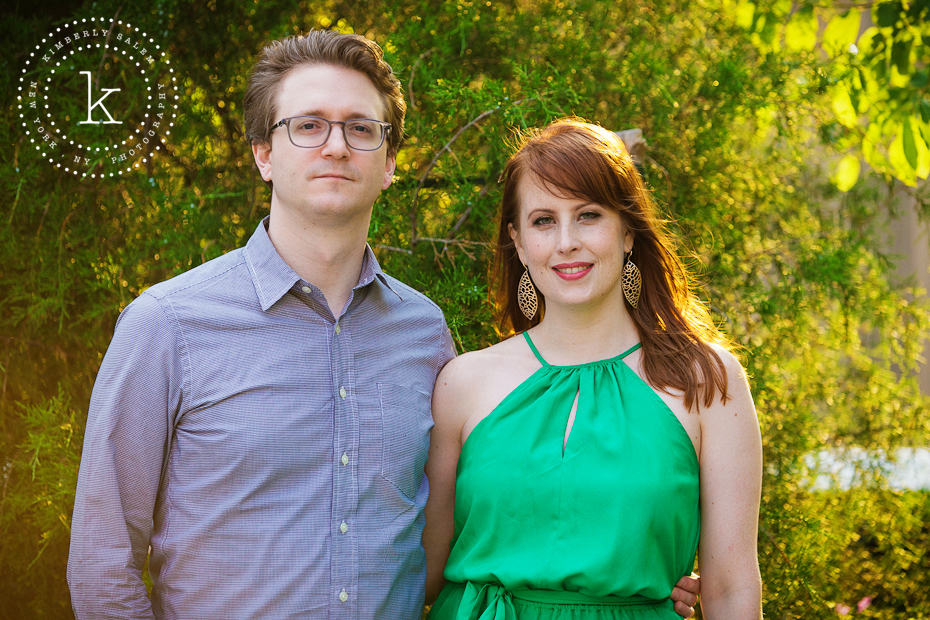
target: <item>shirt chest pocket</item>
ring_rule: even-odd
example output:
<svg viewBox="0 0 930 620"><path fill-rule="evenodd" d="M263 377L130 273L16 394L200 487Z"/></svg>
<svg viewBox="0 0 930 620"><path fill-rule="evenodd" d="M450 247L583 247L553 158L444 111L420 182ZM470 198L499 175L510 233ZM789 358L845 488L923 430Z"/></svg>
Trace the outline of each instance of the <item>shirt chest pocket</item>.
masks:
<svg viewBox="0 0 930 620"><path fill-rule="evenodd" d="M429 433L433 424L430 409L430 396L419 391L394 384L378 383L378 396L380 408L381 440L381 475L409 498L414 500L422 482L429 446Z"/></svg>

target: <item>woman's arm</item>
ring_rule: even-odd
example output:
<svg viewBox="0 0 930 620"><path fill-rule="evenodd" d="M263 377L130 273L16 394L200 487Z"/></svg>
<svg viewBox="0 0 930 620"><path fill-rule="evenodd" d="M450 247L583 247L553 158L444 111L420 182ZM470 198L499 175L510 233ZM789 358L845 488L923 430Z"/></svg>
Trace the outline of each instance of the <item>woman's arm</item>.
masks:
<svg viewBox="0 0 930 620"><path fill-rule="evenodd" d="M443 585L443 572L450 550L450 545L453 535L453 514L457 463L461 448L465 391L461 388L466 382L462 359L467 355L451 360L440 373L435 384L432 401L432 412L434 424L430 437L430 447L426 470L429 486L429 495L425 511L426 521L423 537L427 566L426 589L426 603L431 604L438 595Z"/></svg>
<svg viewBox="0 0 930 620"><path fill-rule="evenodd" d="M701 411L702 451L700 470L701 516L702 523L699 547L699 561L702 585L701 607L706 620L758 620L761 616L761 579L758 566L757 541L762 469L762 449L758 420L744 372L736 359L727 352L719 351L727 371L730 398L724 403L718 401L710 407Z"/></svg>

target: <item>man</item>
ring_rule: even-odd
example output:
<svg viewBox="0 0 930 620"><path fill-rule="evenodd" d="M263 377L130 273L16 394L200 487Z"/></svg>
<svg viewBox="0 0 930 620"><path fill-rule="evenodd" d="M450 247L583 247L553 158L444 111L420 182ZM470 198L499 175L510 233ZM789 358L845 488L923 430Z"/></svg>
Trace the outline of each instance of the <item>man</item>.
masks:
<svg viewBox="0 0 930 620"><path fill-rule="evenodd" d="M405 106L400 85L376 44L360 36L316 31L269 44L253 71L244 102L246 128L261 177L271 186L271 215L260 223L247 245L147 290L122 312L97 378L91 401L74 512L68 578L76 617L243 618L420 618L424 598L423 510L428 492L423 473L431 424L430 395L437 372L454 354L442 313L429 299L382 272L366 241L374 201L390 185L403 132ZM148 555L153 587L149 598L141 574Z"/></svg>

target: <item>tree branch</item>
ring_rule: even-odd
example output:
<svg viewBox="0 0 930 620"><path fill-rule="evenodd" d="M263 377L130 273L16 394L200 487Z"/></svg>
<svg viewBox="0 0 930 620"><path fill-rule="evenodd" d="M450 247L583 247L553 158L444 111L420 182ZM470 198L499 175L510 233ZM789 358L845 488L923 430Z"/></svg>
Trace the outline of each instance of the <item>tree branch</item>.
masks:
<svg viewBox="0 0 930 620"><path fill-rule="evenodd" d="M408 98L410 102L410 109L414 110L418 109L414 95L413 85L415 72L419 65L423 60L434 52L437 48L433 48L421 54L413 64L410 71L410 76L407 83Z"/></svg>
<svg viewBox="0 0 930 620"><path fill-rule="evenodd" d="M428 175L438 162L439 158L446 152L451 150L452 144L467 130L500 109L500 104L491 109L484 111L466 124L458 129L442 148L437 152L429 163L420 177L410 210L411 240L411 245L415 245L419 239L417 236L417 208L421 189L425 186ZM526 98L515 101L512 105L516 106L539 97L533 97L531 98Z"/></svg>
<svg viewBox="0 0 930 620"><path fill-rule="evenodd" d="M99 82L103 66L108 53L110 40L113 33L114 26L121 11L123 6L117 8L111 21L110 26L107 32L103 48L104 52L99 63L97 71L97 76L95 80L95 88L99 90Z"/></svg>
<svg viewBox="0 0 930 620"><path fill-rule="evenodd" d="M465 131L493 113L501 106L496 107L485 111L474 118L465 125L459 128L446 144L435 154L420 177L414 196L410 211L411 237L411 245L415 245L418 240L417 233L417 209L419 194L425 183L430 171L434 168L442 154L450 150L451 146L462 134Z"/></svg>

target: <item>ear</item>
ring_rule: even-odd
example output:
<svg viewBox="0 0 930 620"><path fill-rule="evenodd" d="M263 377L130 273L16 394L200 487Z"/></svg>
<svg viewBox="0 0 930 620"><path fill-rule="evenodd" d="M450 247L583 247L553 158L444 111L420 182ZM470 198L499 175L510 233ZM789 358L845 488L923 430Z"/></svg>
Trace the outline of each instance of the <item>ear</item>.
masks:
<svg viewBox="0 0 930 620"><path fill-rule="evenodd" d="M382 186L382 190L386 189L391 185L396 167L396 155L388 155L386 159L385 172Z"/></svg>
<svg viewBox="0 0 930 620"><path fill-rule="evenodd" d="M624 236L624 254L628 253L633 249L633 245L634 237L633 233L630 229L626 229Z"/></svg>
<svg viewBox="0 0 930 620"><path fill-rule="evenodd" d="M253 156L262 178L265 181L272 181L271 148L270 143L266 143L252 142L252 148Z"/></svg>
<svg viewBox="0 0 930 620"><path fill-rule="evenodd" d="M519 259L526 266L526 261L524 257L524 252L521 241L519 231L514 227L512 223L508 223L508 232L517 252Z"/></svg>

